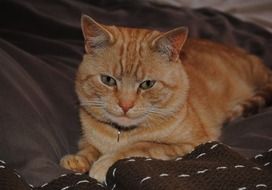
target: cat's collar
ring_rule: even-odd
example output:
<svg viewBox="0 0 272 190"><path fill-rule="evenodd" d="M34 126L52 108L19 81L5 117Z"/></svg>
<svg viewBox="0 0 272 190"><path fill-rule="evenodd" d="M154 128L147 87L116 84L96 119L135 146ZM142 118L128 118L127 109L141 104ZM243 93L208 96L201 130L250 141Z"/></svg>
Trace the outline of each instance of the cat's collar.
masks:
<svg viewBox="0 0 272 190"><path fill-rule="evenodd" d="M116 123L108 121L99 121L117 130L117 142L119 142L121 132L126 132L131 131L139 126L134 125L125 127L126 126L121 126ZM86 107L82 107L82 110L88 114L90 116L95 119L85 108Z"/></svg>
<svg viewBox="0 0 272 190"><path fill-rule="evenodd" d="M117 123L106 123L115 129L117 130L117 142L119 142L120 138L121 132L125 132L130 131L138 127L135 125L129 126L127 127L118 125Z"/></svg>
<svg viewBox="0 0 272 190"><path fill-rule="evenodd" d="M107 124L121 132L131 131L132 130L136 128L138 127L135 125L124 127L126 126L121 126L116 123L112 123L111 122L107 123Z"/></svg>

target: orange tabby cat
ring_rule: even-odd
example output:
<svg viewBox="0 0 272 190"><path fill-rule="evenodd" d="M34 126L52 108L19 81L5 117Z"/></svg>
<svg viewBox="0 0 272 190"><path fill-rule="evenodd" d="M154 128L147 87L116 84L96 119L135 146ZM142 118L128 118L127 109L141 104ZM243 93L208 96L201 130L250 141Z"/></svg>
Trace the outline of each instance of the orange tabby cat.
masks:
<svg viewBox="0 0 272 190"><path fill-rule="evenodd" d="M258 108L267 103L272 87L271 74L258 58L248 54L242 50L228 47L207 41L187 39L188 29L181 27L165 33L152 30L100 25L88 16L82 16L82 28L85 40L86 53L77 73L76 84L76 90L81 103L80 112L83 134L79 144L80 151L74 155L67 155L62 158L61 165L71 170L83 172L90 171L90 176L95 178L101 182L105 180L106 172L113 163L120 159L134 156L149 157L166 160L185 154L201 143L211 140L217 140L220 135L220 129L223 123L241 115L253 107Z"/></svg>

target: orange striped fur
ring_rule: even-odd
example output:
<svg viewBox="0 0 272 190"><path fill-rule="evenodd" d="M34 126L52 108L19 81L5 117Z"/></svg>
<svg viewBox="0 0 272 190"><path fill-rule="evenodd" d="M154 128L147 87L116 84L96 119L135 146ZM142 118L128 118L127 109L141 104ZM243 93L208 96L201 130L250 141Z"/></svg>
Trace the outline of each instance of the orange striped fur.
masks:
<svg viewBox="0 0 272 190"><path fill-rule="evenodd" d="M258 58L240 49L224 46L210 41L187 39L187 28L178 28L166 33L152 30L128 28L102 25L97 23L87 16L82 16L82 28L85 40L86 53L78 70L76 81L76 90L81 103L80 114L83 135L79 147L79 152L74 155L67 155L61 159L61 165L66 168L83 172L90 171L90 176L104 182L107 170L115 162L120 159L133 156L151 157L164 160L173 158L179 155L184 155L201 143L211 140L217 140L220 135L220 129L223 123L240 116L251 108L258 109L268 101L272 92L271 73L261 62ZM119 136L117 127L120 131ZM105 76L103 80L101 75Z"/></svg>

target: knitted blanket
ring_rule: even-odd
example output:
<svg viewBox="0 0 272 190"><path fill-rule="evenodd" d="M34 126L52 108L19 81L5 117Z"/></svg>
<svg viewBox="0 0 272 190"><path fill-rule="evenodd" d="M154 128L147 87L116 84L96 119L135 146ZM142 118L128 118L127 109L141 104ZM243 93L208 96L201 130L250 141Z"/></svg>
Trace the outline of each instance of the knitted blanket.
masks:
<svg viewBox="0 0 272 190"><path fill-rule="evenodd" d="M118 161L110 168L107 174L106 184L102 184L91 178L86 174L77 173L71 174L65 174L47 184L43 184L42 186L33 188L25 182L17 172L9 168L4 161L0 161L0 190L28 190L32 189L39 190L90 190L143 190L162 190L166 189L199 190L211 190L215 189L226 190L272 189L272 148L263 154L259 154L250 160L246 159L226 146L217 142L209 142L199 146L193 151L183 157L178 157L175 159L167 161L158 160L150 158L131 158Z"/></svg>

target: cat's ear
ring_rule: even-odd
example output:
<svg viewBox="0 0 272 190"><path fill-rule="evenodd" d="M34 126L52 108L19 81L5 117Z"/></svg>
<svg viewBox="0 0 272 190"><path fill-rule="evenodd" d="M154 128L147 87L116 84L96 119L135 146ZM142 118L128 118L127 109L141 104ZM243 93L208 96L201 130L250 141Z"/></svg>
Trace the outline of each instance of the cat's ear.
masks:
<svg viewBox="0 0 272 190"><path fill-rule="evenodd" d="M157 37L153 40L151 45L154 50L157 51L162 54L168 56L169 59L171 60L175 60L180 57L179 56L180 52L182 48L185 43L188 36L188 28L186 27L181 27L177 28L162 34Z"/></svg>
<svg viewBox="0 0 272 190"><path fill-rule="evenodd" d="M92 53L95 49L99 48L103 48L113 43L114 39L113 34L109 31L103 26L90 17L86 15L82 15L81 18L81 26L83 34L85 41L85 49L87 53Z"/></svg>

